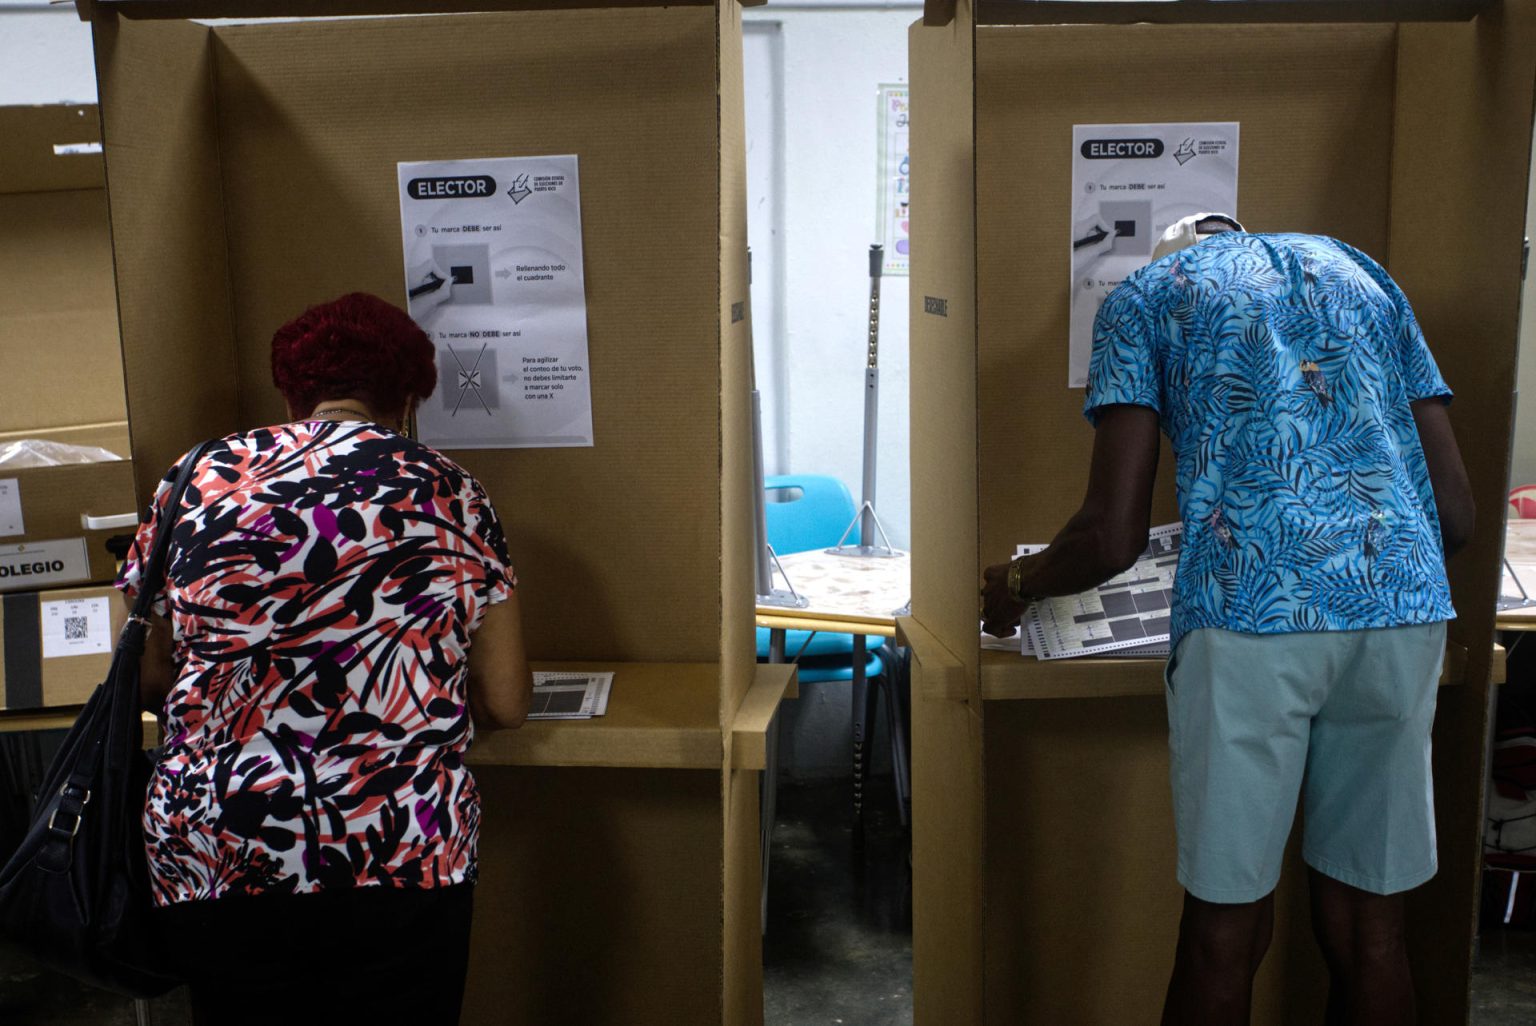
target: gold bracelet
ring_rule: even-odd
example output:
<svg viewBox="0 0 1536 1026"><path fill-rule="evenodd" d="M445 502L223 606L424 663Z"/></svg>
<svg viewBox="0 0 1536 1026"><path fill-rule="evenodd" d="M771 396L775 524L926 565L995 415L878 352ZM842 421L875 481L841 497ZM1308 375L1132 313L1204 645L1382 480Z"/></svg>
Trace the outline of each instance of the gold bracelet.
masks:
<svg viewBox="0 0 1536 1026"><path fill-rule="evenodd" d="M1028 598L1022 594L1021 589L1022 565L1023 557L1017 557L1009 562L1007 578L1007 591L1014 600L1021 603L1027 602Z"/></svg>

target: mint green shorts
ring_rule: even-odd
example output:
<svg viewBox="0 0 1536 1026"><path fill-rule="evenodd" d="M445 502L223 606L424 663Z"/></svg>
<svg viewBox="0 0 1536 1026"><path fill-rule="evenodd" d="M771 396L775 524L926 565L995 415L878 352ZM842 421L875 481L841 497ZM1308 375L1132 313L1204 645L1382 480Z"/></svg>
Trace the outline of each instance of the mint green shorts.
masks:
<svg viewBox="0 0 1536 1026"><path fill-rule="evenodd" d="M1172 780L1178 849L1178 881L1195 897L1220 904L1260 900L1276 887L1299 796L1304 798L1303 856L1307 864L1327 876L1372 893L1389 894L1415 887L1434 876L1437 864L1430 758L1431 734L1446 628L1440 623L1368 630L1255 635L1216 629L1193 630L1181 640L1166 669Z"/></svg>

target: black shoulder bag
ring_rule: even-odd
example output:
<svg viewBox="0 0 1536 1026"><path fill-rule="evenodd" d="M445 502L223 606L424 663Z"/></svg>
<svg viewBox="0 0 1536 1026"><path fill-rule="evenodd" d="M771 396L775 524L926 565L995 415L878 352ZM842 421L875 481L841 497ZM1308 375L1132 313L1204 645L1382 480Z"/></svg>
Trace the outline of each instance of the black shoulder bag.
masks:
<svg viewBox="0 0 1536 1026"><path fill-rule="evenodd" d="M0 929L48 966L93 985L134 997L156 997L178 984L167 959L161 958L150 918L152 906L141 820L152 762L143 747L140 695L141 662L153 600L163 584L168 552L183 493L208 442L185 456L165 507L160 512L155 543L143 573L134 609L118 640L106 679L95 689L53 761L40 788L38 805L23 841L0 872Z"/></svg>

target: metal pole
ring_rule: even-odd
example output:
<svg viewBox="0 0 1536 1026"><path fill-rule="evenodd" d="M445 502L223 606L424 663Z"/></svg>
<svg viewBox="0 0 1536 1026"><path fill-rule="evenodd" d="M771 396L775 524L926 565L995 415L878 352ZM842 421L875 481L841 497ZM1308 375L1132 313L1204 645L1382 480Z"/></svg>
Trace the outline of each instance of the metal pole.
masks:
<svg viewBox="0 0 1536 1026"><path fill-rule="evenodd" d="M751 407L753 427L754 498L755 538L755 583L757 597L764 598L770 596L772 589L772 569L766 531L764 458L763 452L761 396L755 385L751 393Z"/></svg>
<svg viewBox="0 0 1536 1026"><path fill-rule="evenodd" d="M804 608L809 602L797 594L785 576L786 589L773 589L773 555L766 531L765 463L763 441L761 396L756 384L754 339L751 312L751 253L748 249L748 294L745 302L750 386L753 472L754 562L755 593L757 605L765 605Z"/></svg>
<svg viewBox="0 0 1536 1026"><path fill-rule="evenodd" d="M751 252L749 247L747 254L748 268L748 293L746 299L748 355L751 403L754 487L753 504L754 513L755 573L755 593L760 598L769 596L772 586L772 574L766 530L765 497L765 464L763 452L761 398L756 382L755 365L755 344L751 311L751 289L752 281Z"/></svg>
<svg viewBox="0 0 1536 1026"><path fill-rule="evenodd" d="M870 283L864 398L864 413L861 506L837 545L826 551L838 555L892 558L900 555L890 545L876 511L879 373L878 358L881 278L883 271L883 246L874 243L869 250ZM859 534L856 543L848 542L856 524ZM876 539L877 531L881 540Z"/></svg>
<svg viewBox="0 0 1536 1026"><path fill-rule="evenodd" d="M870 247L869 259L870 287L868 318L868 338L864 396L864 439L860 547L868 550L875 545L874 514L876 495L876 458L877 454L879 378L878 355L881 280L883 267L883 246L876 244Z"/></svg>

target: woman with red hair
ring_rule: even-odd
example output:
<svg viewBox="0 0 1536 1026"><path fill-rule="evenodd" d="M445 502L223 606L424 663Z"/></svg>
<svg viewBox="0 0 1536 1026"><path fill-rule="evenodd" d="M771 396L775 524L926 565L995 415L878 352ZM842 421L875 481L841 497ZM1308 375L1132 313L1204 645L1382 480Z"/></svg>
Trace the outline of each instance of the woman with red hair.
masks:
<svg viewBox="0 0 1536 1026"><path fill-rule="evenodd" d="M224 437L202 455L173 529L174 542L142 672L145 706L164 717L165 740L147 796L143 819L151 883L167 941L189 980L198 1023L337 1022L456 1022L464 989L480 801L464 757L475 730L520 726L532 695L513 575L500 523L481 485L450 459L401 433L406 418L437 384L433 345L407 314L379 298L359 292L313 308L277 331L272 341L272 379L288 403L290 422ZM157 510L180 464L168 474L117 583L131 597L140 586L140 556L154 544Z"/></svg>

